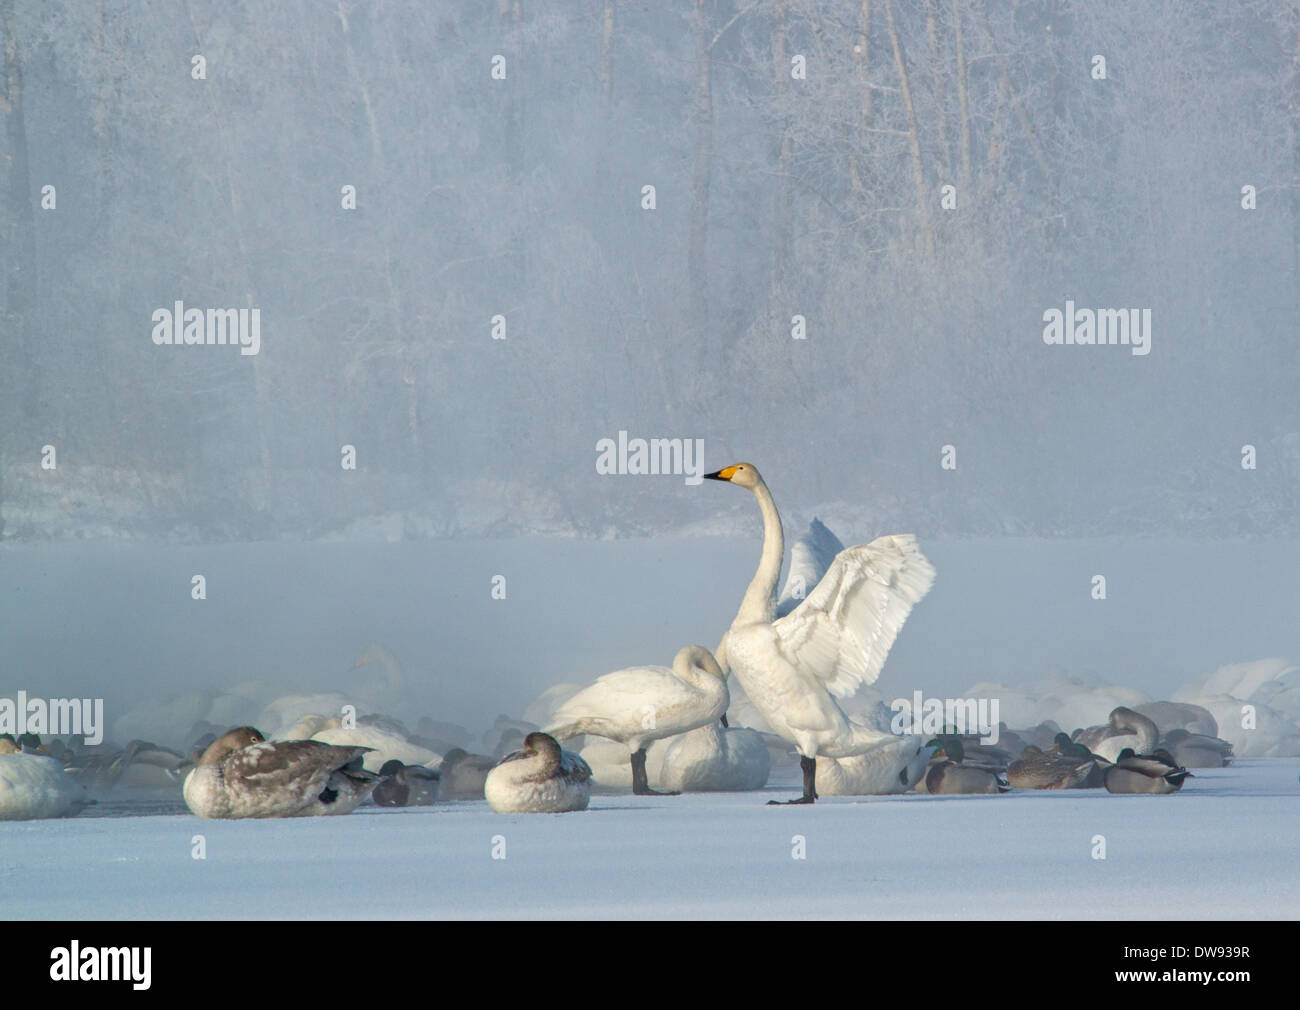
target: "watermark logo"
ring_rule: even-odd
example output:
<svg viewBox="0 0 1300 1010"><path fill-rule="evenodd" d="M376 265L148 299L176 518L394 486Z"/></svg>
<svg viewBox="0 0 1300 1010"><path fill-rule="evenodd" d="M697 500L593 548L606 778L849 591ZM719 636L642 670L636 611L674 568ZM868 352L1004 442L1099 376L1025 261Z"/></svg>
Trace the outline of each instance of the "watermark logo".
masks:
<svg viewBox="0 0 1300 1010"><path fill-rule="evenodd" d="M0 734L19 736L30 733L40 736L48 734L56 736L83 735L86 745L97 745L103 741L103 699L53 699L29 698L25 691L19 690L15 698L0 697Z"/></svg>
<svg viewBox="0 0 1300 1010"><path fill-rule="evenodd" d="M924 698L921 691L916 690L911 699L895 699L890 705L894 715L890 724L892 732L899 735L913 735L933 737L953 732L959 735L979 735L983 744L996 744L1000 736L999 699L984 699Z"/></svg>
<svg viewBox="0 0 1300 1010"><path fill-rule="evenodd" d="M239 345L241 355L257 355L260 349L260 309L208 308L185 308L182 301L177 300L172 308L157 308L152 314L152 341L157 345Z"/></svg>
<svg viewBox="0 0 1300 1010"><path fill-rule="evenodd" d="M1100 309L1076 308L1074 300L1066 300L1064 312L1056 308L1045 309L1042 317L1044 322L1043 341L1049 345L1118 345L1129 346L1133 355L1144 356L1150 353L1152 332L1152 310L1148 308L1117 309L1105 308Z"/></svg>
<svg viewBox="0 0 1300 1010"><path fill-rule="evenodd" d="M133 989L142 991L151 988L151 947L81 947L78 941L73 940L68 947L56 947L51 950L50 978L54 981L131 981Z"/></svg>
<svg viewBox="0 0 1300 1010"><path fill-rule="evenodd" d="M704 440L685 438L628 438L628 432L620 430L617 439L603 438L596 442L596 472L601 475L685 475L685 483L689 485L701 485L704 472Z"/></svg>

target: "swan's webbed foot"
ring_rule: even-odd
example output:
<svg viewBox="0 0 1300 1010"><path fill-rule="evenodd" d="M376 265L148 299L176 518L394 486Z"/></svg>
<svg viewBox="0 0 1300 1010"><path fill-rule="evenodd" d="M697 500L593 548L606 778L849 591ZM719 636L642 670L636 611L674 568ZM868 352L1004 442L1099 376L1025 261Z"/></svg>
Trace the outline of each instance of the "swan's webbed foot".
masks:
<svg viewBox="0 0 1300 1010"><path fill-rule="evenodd" d="M675 796L680 794L674 791L660 791L652 789L649 785L645 764L646 760L646 751L644 747L631 754L631 762L633 782L633 795Z"/></svg>
<svg viewBox="0 0 1300 1010"><path fill-rule="evenodd" d="M798 799L783 801L769 801L767 805L788 805L813 804L818 797L815 787L816 759L800 755L800 762L803 775L803 795Z"/></svg>

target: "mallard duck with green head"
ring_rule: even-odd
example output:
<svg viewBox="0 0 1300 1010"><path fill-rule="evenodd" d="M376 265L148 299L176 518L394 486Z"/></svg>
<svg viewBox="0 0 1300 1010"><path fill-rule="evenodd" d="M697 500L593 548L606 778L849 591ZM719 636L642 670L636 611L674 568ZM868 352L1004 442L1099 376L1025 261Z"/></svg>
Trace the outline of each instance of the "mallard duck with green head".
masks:
<svg viewBox="0 0 1300 1010"><path fill-rule="evenodd" d="M1186 778L1193 777L1187 769L1178 765L1169 752L1159 748L1150 755L1136 755L1132 748L1124 748L1115 762L1105 773L1105 786L1108 792L1124 794L1167 794L1180 790Z"/></svg>
<svg viewBox="0 0 1300 1010"><path fill-rule="evenodd" d="M925 785L928 793L940 795L977 794L994 794L1008 791L1009 787L1006 781L998 772L984 767L962 765L965 754L961 740L955 737L933 739L927 746L938 746L925 779Z"/></svg>

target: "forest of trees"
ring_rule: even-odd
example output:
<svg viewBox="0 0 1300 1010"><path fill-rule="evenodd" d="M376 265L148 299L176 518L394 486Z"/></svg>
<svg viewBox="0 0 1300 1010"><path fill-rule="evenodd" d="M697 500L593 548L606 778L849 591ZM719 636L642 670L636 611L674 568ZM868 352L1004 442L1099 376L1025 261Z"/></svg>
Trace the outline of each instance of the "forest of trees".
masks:
<svg viewBox="0 0 1300 1010"><path fill-rule="evenodd" d="M404 516L406 535L621 534L670 529L749 504L672 483L599 477L594 444L617 434L705 439L708 469L752 458L793 515L846 501L879 526L970 535L1138 533L1291 535L1300 531L1300 353L1300 1L990 0L407 0L186 0L157 6L115 0L0 0L0 519L4 538L111 535L236 539L338 534L373 516ZM154 344L152 313L174 304L261 310L261 352ZM1066 305L1152 310L1152 351L1044 344L1044 312ZM357 470L340 467L341 446L356 446ZM57 448L57 469L42 468L44 446Z"/></svg>

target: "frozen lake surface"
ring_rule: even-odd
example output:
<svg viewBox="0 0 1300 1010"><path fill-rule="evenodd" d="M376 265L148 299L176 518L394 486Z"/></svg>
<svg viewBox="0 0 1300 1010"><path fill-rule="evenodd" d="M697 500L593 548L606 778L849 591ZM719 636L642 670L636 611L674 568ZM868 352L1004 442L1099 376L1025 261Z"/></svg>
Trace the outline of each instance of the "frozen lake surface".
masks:
<svg viewBox="0 0 1300 1010"><path fill-rule="evenodd" d="M1168 797L1112 796L1103 791L1015 792L1004 796L831 798L808 807L768 808L763 801L795 795L790 774L763 792L665 797L595 796L587 813L502 817L480 802L396 810L367 807L341 818L221 822L163 813L0 824L0 886L7 918L389 918L601 917L1110 918L1295 918L1300 912L1300 863L1295 859L1300 759L1242 761L1226 769L1198 771L1182 792ZM190 858L195 834L206 840L207 859ZM1106 859L1093 859L1095 835L1105 836ZM796 835L803 836L806 859L792 858ZM506 859L492 858L503 838ZM152 810L178 809L163 799ZM122 813L107 803L96 814Z"/></svg>

